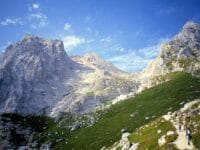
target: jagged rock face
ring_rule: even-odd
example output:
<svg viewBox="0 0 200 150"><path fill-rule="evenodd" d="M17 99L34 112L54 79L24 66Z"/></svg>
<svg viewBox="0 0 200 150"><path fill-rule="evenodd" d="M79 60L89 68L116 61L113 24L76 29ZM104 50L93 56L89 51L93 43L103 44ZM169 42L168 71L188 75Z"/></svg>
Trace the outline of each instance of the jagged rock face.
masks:
<svg viewBox="0 0 200 150"><path fill-rule="evenodd" d="M118 94L123 93L127 93L131 92L136 82L135 80L135 76L128 73L122 71L117 68L110 63L109 63L102 59L97 55L93 53L89 54L87 54L83 56L75 57L71 58L75 61L80 64L88 67L91 70L82 76L87 78L83 79L83 82L87 83L91 86L87 87L94 90L95 91L99 91L96 94L104 92L104 90L108 90L110 92L108 93L117 92L118 90Z"/></svg>
<svg viewBox="0 0 200 150"><path fill-rule="evenodd" d="M137 90L139 84L134 80L134 76L121 71L95 54L87 54L84 56L74 57L71 59L65 52L62 41L56 40L48 40L38 37L29 35L22 40L8 47L0 59L0 112L16 112L22 114L36 114L45 112L52 116L56 117L61 112L86 112L99 105L103 105L104 101L113 99L122 94L128 94Z"/></svg>
<svg viewBox="0 0 200 150"><path fill-rule="evenodd" d="M175 36L172 40L167 43L163 44L160 49L160 55L148 65L148 67L141 73L141 77L144 82L143 83L148 87L152 85L151 80L148 79L150 78L154 78L155 76L164 75L171 72L178 71L185 71L193 73L199 74L200 66L200 25L196 23L192 22L187 22L183 27L182 31Z"/></svg>
<svg viewBox="0 0 200 150"><path fill-rule="evenodd" d="M0 112L6 112L31 113L37 113L41 109L45 107L52 107L61 96L66 89L62 82L71 74L70 64L72 63L71 59L67 55L64 50L62 41L54 40L46 40L38 37L32 36L26 36L23 40L18 42L15 44L8 47L3 55L2 62L0 66Z"/></svg>
<svg viewBox="0 0 200 150"><path fill-rule="evenodd" d="M45 40L45 39L33 36L27 36L22 40L13 45L10 45L0 57L0 112L15 112L27 114L30 113L38 113L45 108L50 115L55 117L61 112L65 112L69 111L76 112L87 112L97 106L101 106L106 100L110 100L137 92L153 85L154 79L157 76L163 75L175 71L180 71L182 70L198 74L200 69L200 25L192 22L189 22L184 25L183 30L170 41L162 46L160 55L142 72L138 74L129 74L118 69L111 64L102 59L94 53L81 56L68 57L64 49L62 41L56 40Z"/></svg>
<svg viewBox="0 0 200 150"><path fill-rule="evenodd" d="M173 40L166 44L161 48L161 52L160 57L163 58L164 63L169 67L172 67L169 69L176 69L177 67L189 70L190 71L200 69L198 66L195 66L195 63L199 63L200 59L200 25L192 22L187 22L183 27L182 31L177 35L175 37Z"/></svg>

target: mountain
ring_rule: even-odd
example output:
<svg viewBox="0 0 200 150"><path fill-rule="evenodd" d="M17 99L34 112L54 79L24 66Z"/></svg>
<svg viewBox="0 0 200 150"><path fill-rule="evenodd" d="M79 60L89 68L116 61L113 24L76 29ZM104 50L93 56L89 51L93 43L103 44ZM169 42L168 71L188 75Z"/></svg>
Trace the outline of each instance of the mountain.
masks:
<svg viewBox="0 0 200 150"><path fill-rule="evenodd" d="M182 31L180 31L173 39L168 42L162 45L160 49L160 54L156 59L149 63L149 64L140 75L140 78L143 86L150 87L153 83L156 76L161 76L171 72L180 71L186 71L195 74L199 74L200 66L200 25L196 23L189 21L183 26Z"/></svg>
<svg viewBox="0 0 200 150"><path fill-rule="evenodd" d="M95 54L87 54L82 56L70 58L64 50L63 42L59 40L50 40L28 34L25 38L15 44L9 45L1 56L0 73L0 112L13 112L21 114L35 114L46 113L50 115L55 116L62 112L83 112L91 110L98 106L103 105L104 101L113 99L122 94L128 94L135 91L137 89L137 85L132 75L121 71Z"/></svg>
<svg viewBox="0 0 200 150"><path fill-rule="evenodd" d="M72 75L72 71L73 61L68 56L65 52L62 41L56 40L48 40L35 36L27 35L24 39L18 42L7 47L5 52L2 57L2 62L0 65L0 112L15 112L25 114L33 113L37 113L44 108L51 107L60 99L62 98L62 94L67 90L63 82L67 79Z"/></svg>
<svg viewBox="0 0 200 150"><path fill-rule="evenodd" d="M199 50L200 39L199 31L200 25L193 22L187 22L180 33L178 34L168 42L162 45L160 55L151 62L144 71L137 74L131 74L121 71L95 54L91 53L81 56L77 56L69 57L64 50L62 42L57 40L46 40L42 38L31 36L26 37L21 41L8 47L5 52L0 58L1 63L0 76L0 98L4 97L1 101L1 112L11 112L20 114L4 114L0 115L0 148L3 149L33 148L38 149L44 147L49 147L53 149L84 149L88 150L99 149L164 149L183 149L187 148L194 149L200 147L200 143L199 139L200 133L200 105ZM130 93L135 95L113 105L108 104L109 107L91 112L95 107L103 105L114 98L129 94ZM190 147L183 144L186 140L185 134L185 130L181 131L178 128L178 124L182 122L191 129L193 136ZM56 119L45 116L33 116L28 114L37 113L45 111ZM37 89L50 93L56 94L55 98L49 94L45 95L37 91ZM67 111L79 113L75 115L69 113L61 113ZM60 60L57 66L55 57ZM47 43L52 46L45 48ZM37 100L30 96L37 96ZM19 116L22 112L26 116ZM53 50L57 51L50 55ZM60 113L62 117L58 117Z"/></svg>
<svg viewBox="0 0 200 150"><path fill-rule="evenodd" d="M28 35L20 41L7 47L5 51L0 57L0 112L16 112L22 114L36 114L45 113L54 117L63 112L85 113L90 111L97 107L104 107L104 104L113 100L115 103L146 88L170 80L162 78L162 76L168 73L178 71L186 71L194 74L198 74L200 69L200 25L193 22L187 22L183 27L182 31L169 41L161 46L160 50L160 54L156 59L151 62L143 72L136 74L127 73L120 70L94 53L89 53L82 56L75 56L69 57L65 51L62 41L58 40L50 40L31 35Z"/></svg>
<svg viewBox="0 0 200 150"><path fill-rule="evenodd" d="M138 88L139 84L136 80L136 76L122 71L117 68L110 63L104 60L94 53L89 53L82 56L72 56L72 60L78 64L78 67L74 70L75 74L68 82L73 92L66 94L63 100L59 101L55 107L52 111L52 116L55 116L61 110L66 110L70 106L68 102L71 98L74 103L75 101L75 106L72 111L71 107L70 111L82 113L88 112L92 110L96 107L104 106L105 102L112 100L121 95L127 95L136 92Z"/></svg>

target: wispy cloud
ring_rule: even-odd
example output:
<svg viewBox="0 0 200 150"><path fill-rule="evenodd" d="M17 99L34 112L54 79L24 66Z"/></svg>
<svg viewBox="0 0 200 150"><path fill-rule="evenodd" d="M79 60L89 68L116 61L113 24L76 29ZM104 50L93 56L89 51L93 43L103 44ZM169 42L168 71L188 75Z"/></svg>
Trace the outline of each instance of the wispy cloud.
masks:
<svg viewBox="0 0 200 150"><path fill-rule="evenodd" d="M45 14L41 13L32 13L28 15L29 16L24 18L16 17L8 17L1 21L0 20L0 24L1 26L16 25L30 25L31 28L36 29L43 27L45 27L48 23L48 18Z"/></svg>
<svg viewBox="0 0 200 150"><path fill-rule="evenodd" d="M36 14L31 14L29 15L30 19L35 19L33 18L38 19L47 19L47 16L45 14L41 13L34 13Z"/></svg>
<svg viewBox="0 0 200 150"><path fill-rule="evenodd" d="M10 17L6 18L2 21L0 23L2 26L15 25L24 25L24 22L20 19L22 18L15 17L11 17L9 18Z"/></svg>
<svg viewBox="0 0 200 150"><path fill-rule="evenodd" d="M41 6L39 4L35 3L33 3L32 6L33 9L37 9Z"/></svg>
<svg viewBox="0 0 200 150"><path fill-rule="evenodd" d="M64 26L64 30L69 31L71 28L71 24L67 23L65 23Z"/></svg>
<svg viewBox="0 0 200 150"><path fill-rule="evenodd" d="M32 11L36 10L40 8L40 4L36 3L32 3L34 4L29 4L28 10L31 11Z"/></svg>
<svg viewBox="0 0 200 150"><path fill-rule="evenodd" d="M149 61L149 59L145 59L137 54L133 51L130 53L126 54L112 57L107 60L109 61L119 68L126 71L131 72L139 71L143 69L147 64Z"/></svg>
<svg viewBox="0 0 200 150"><path fill-rule="evenodd" d="M3 20L1 21L0 19L0 24L1 26L16 25L27 25L34 29L38 29L44 27L48 24L48 18L44 13L40 12L39 8L40 6L40 4L36 3L32 3L34 4L29 4L29 8L28 8L30 12L25 16L27 17L9 17L9 16L7 17Z"/></svg>
<svg viewBox="0 0 200 150"><path fill-rule="evenodd" d="M73 35L69 36L65 36L63 39L64 46L67 51L69 51L73 48L77 46L85 43L86 41L86 39L84 38Z"/></svg>
<svg viewBox="0 0 200 150"><path fill-rule="evenodd" d="M108 57L108 62L109 61L115 65L119 68L123 70L130 71L128 72L140 71L146 67L149 62L157 56L159 55L160 47L160 45L168 41L170 39L166 38L168 39L160 39L160 40L157 44L146 47L139 49L128 50L128 53L121 55L116 56L109 58ZM125 49L123 48L122 50L124 51Z"/></svg>
<svg viewBox="0 0 200 150"><path fill-rule="evenodd" d="M36 29L43 27L45 27L48 23L47 19L49 18L44 14L42 13L32 13L34 14L30 14L28 17L28 21L30 25L31 28Z"/></svg>

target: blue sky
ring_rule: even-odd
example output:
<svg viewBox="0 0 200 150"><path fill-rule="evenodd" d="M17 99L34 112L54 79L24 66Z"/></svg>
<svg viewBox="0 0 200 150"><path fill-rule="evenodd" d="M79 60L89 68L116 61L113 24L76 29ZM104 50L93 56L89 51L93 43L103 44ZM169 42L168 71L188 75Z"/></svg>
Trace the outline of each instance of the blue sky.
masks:
<svg viewBox="0 0 200 150"><path fill-rule="evenodd" d="M63 39L66 50L69 55L81 55L90 52L95 52L105 59L111 62L118 67L123 70L131 72L142 70L147 64L151 60L157 56L159 52L159 45L162 43L167 41L175 35L179 31L186 21L194 20L192 21L200 22L200 0L115 0L14 0L0 0L0 51L4 51L5 47L9 44L21 39L25 34L29 33L51 39Z"/></svg>

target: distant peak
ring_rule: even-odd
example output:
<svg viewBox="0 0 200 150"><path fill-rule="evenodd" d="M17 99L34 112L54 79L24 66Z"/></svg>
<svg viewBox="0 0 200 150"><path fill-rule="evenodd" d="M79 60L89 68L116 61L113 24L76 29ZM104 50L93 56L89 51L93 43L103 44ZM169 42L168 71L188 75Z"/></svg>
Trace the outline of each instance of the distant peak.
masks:
<svg viewBox="0 0 200 150"><path fill-rule="evenodd" d="M90 56L95 57L99 57L97 53L93 52L88 52L90 53L87 53L83 56L86 56L89 57L87 56L92 57Z"/></svg>
<svg viewBox="0 0 200 150"><path fill-rule="evenodd" d="M25 40L32 39L44 39L42 38L32 34L26 34L23 39Z"/></svg>
<svg viewBox="0 0 200 150"><path fill-rule="evenodd" d="M183 27L184 30L193 29L200 29L200 24L197 23L193 21L189 21L185 23Z"/></svg>
<svg viewBox="0 0 200 150"><path fill-rule="evenodd" d="M57 45L63 45L63 42L62 41L57 39L53 40L45 38L31 34L26 34L22 40L22 42L31 41L39 41L43 43L53 43Z"/></svg>

